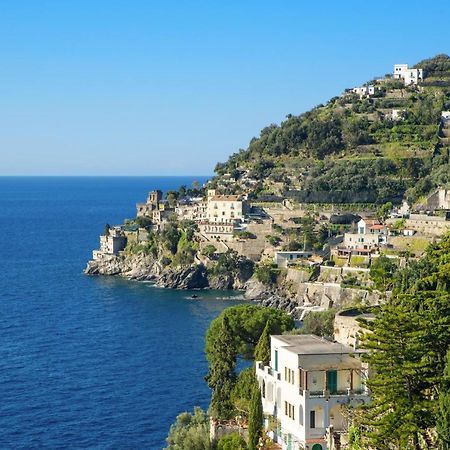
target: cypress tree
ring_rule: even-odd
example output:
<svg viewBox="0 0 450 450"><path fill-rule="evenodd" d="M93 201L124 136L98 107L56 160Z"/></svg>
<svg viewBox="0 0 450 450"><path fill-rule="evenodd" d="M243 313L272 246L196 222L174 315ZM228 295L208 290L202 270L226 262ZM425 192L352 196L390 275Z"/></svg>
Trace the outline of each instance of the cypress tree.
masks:
<svg viewBox="0 0 450 450"><path fill-rule="evenodd" d="M268 365L270 361L271 357L270 340L270 321L267 321L263 331L261 335L255 348L255 361L263 361L264 365Z"/></svg>
<svg viewBox="0 0 450 450"><path fill-rule="evenodd" d="M439 448L442 450L450 450L450 348L447 353L447 362L443 377L439 398L436 423L436 427L439 443Z"/></svg>
<svg viewBox="0 0 450 450"><path fill-rule="evenodd" d="M235 371L236 361L236 346L234 337L227 317L224 315L214 348L210 351L210 362L208 374L206 378L208 385L212 390L212 395L210 409L210 416L223 420L228 419L233 411L233 407L230 398L231 391L236 377Z"/></svg>
<svg viewBox="0 0 450 450"><path fill-rule="evenodd" d="M260 389L255 379L255 387L254 387L250 406L248 431L249 435L248 448L250 450L257 450L260 437L262 436L263 418L263 410Z"/></svg>

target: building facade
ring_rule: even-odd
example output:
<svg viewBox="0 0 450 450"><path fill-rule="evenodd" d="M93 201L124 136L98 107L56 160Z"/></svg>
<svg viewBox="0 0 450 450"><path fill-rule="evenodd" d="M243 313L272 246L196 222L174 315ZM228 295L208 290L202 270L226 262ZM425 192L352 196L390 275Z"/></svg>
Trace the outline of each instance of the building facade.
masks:
<svg viewBox="0 0 450 450"><path fill-rule="evenodd" d="M347 406L357 406L370 400L369 393L365 385L368 375L368 370L359 358L359 351L339 343L334 343L312 335L271 335L271 360L268 366L258 361L256 365L256 375L261 389L264 414L278 423L277 429L270 432L272 438L281 445L283 450L329 450L333 443L340 439L340 434L346 431L347 423L343 409Z"/></svg>
<svg viewBox="0 0 450 450"><path fill-rule="evenodd" d="M394 64L394 70L393 75L394 79L403 79L406 86L414 84L418 84L419 82L423 80L423 69L413 69L408 67L408 64Z"/></svg>
<svg viewBox="0 0 450 450"><path fill-rule="evenodd" d="M108 230L105 234L100 236L100 250L93 250L93 260L100 259L105 256L117 256L125 247L127 243L127 238L124 232L121 227L113 227Z"/></svg>

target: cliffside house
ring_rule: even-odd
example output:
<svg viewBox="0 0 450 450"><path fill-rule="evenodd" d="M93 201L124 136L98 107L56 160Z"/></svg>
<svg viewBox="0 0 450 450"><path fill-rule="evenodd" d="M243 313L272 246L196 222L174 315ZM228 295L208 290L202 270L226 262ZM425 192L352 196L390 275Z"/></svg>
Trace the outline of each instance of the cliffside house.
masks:
<svg viewBox="0 0 450 450"><path fill-rule="evenodd" d="M241 195L218 195L215 190L208 190L205 219L199 223L199 230L207 239L226 240L232 240L234 231L240 228L240 226L244 221L246 215L250 209L248 201Z"/></svg>
<svg viewBox="0 0 450 450"><path fill-rule="evenodd" d="M184 199L178 202L175 210L177 216L179 220L183 220L204 221L206 218L206 214L207 202L203 200L200 196L199 198L194 198Z"/></svg>
<svg viewBox="0 0 450 450"><path fill-rule="evenodd" d="M416 84L423 80L423 69L413 69L408 67L408 64L395 64L394 66L393 79L403 79L405 86Z"/></svg>
<svg viewBox="0 0 450 450"><path fill-rule="evenodd" d="M298 450L302 449L325 450L335 448L333 442L339 441L340 435L347 430L347 424L341 408L346 405L353 406L368 402L370 398L365 383L368 376L368 368L360 360L360 351L339 343L334 343L312 335L271 335L271 362L266 366L261 362L256 362L256 375L261 389L263 408L265 415L278 421L279 425L276 430L269 433L274 441L281 444L283 450Z"/></svg>
<svg viewBox="0 0 450 450"><path fill-rule="evenodd" d="M361 218L360 220L356 225L356 232L345 233L343 242L331 250L333 255L340 258L348 258L352 256L369 256L379 250L380 246L387 245L388 230L386 226L375 219Z"/></svg>
<svg viewBox="0 0 450 450"><path fill-rule="evenodd" d="M117 256L125 247L127 243L127 239L122 227L117 226L108 229L104 234L100 236L100 250L93 250L93 259L95 260L100 259L106 256Z"/></svg>
<svg viewBox="0 0 450 450"><path fill-rule="evenodd" d="M243 220L245 215L249 209L248 202L240 195L218 195L215 190L209 190L207 200L206 219L211 223L232 223Z"/></svg>
<svg viewBox="0 0 450 450"><path fill-rule="evenodd" d="M313 252L305 251L276 251L274 255L274 263L279 267L287 268L290 265L300 261L304 261L307 262L313 256Z"/></svg>

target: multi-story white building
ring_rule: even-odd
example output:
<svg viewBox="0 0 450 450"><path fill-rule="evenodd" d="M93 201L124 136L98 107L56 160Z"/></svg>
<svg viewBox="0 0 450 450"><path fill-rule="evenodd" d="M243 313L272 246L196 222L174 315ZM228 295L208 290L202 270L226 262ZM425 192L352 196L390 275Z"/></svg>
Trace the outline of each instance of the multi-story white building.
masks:
<svg viewBox="0 0 450 450"><path fill-rule="evenodd" d="M394 64L394 70L393 75L394 79L403 79L405 85L418 84L419 81L423 80L423 69L413 69L408 67L408 64Z"/></svg>
<svg viewBox="0 0 450 450"><path fill-rule="evenodd" d="M348 257L353 255L360 256L368 256L375 251L379 249L380 246L387 244L388 231L386 226L382 224L378 221L373 219L361 219L356 225L356 232L345 233L343 243L334 249L332 253L339 257Z"/></svg>
<svg viewBox="0 0 450 450"><path fill-rule="evenodd" d="M215 190L209 190L207 200L206 218L209 223L233 223L237 221L242 221L247 211L247 201L243 199L243 197L239 195L217 195Z"/></svg>
<svg viewBox="0 0 450 450"><path fill-rule="evenodd" d="M343 408L368 402L370 398L365 383L368 376L368 369L361 361L359 351L339 343L334 343L312 335L271 335L271 360L269 365L265 366L259 361L256 365L256 375L261 388L263 408L266 417L275 419L278 423L277 430L271 432L273 439L282 445L282 450L328 450L334 440L339 439L340 433L346 431L347 425Z"/></svg>

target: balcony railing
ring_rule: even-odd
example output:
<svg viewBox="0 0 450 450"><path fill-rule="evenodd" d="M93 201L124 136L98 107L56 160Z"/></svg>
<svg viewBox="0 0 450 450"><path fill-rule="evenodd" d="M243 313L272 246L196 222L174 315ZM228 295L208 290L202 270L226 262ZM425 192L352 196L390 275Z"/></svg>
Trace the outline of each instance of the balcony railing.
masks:
<svg viewBox="0 0 450 450"><path fill-rule="evenodd" d="M304 393L310 397L326 397L345 396L364 395L368 395L367 391L363 386L362 388L354 389L346 388L348 389L334 391L324 390L305 390L301 387L299 390L300 395L304 395Z"/></svg>

